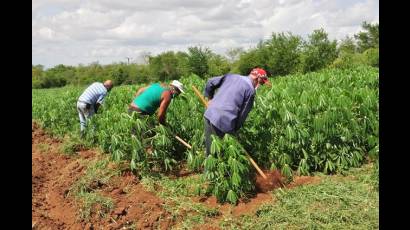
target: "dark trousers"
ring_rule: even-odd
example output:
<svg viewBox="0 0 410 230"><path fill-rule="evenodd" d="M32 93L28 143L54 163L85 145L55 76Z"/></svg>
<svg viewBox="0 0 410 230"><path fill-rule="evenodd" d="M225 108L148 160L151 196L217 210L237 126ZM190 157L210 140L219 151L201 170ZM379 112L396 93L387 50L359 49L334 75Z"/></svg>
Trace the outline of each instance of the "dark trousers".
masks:
<svg viewBox="0 0 410 230"><path fill-rule="evenodd" d="M211 134L217 135L219 138L223 138L225 134L225 133L220 130L213 125L207 118L204 118L205 130L205 138L206 154L207 158L211 153L211 147L212 141Z"/></svg>

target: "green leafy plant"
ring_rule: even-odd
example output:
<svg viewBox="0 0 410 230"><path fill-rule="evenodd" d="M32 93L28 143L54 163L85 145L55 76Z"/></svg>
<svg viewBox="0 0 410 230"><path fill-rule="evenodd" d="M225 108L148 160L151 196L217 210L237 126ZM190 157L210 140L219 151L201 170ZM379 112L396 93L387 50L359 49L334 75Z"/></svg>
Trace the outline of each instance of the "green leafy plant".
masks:
<svg viewBox="0 0 410 230"><path fill-rule="evenodd" d="M145 172L154 170L171 171L186 161L189 168L197 171L206 170L206 178L212 182L209 191L223 201L235 201L252 191L252 171L241 147L252 150L252 157L260 167L280 170L291 179L294 172L304 175L319 171L329 174L340 172L362 165L368 159L378 159L379 151L379 73L377 68L366 66L357 66L353 68L335 69L327 69L307 74L297 74L273 78L271 87L261 87L257 92L254 106L238 136L241 146L228 136L224 141L216 139L212 146L212 155L206 159L204 153L204 127L203 116L205 109L189 86L194 85L202 91L206 81L195 75L179 79L187 86L186 93L172 100L167 113L168 128L158 125L155 116L141 116L127 113L127 107L136 91L140 86L136 85L114 87L96 116L92 117L88 124L85 145L99 147L116 161L128 161L131 169ZM32 117L47 131L58 137L70 134L74 136L79 134L79 123L75 103L85 87L66 87L57 89L32 89ZM177 135L191 144L193 148L189 150L175 139L173 135Z"/></svg>
<svg viewBox="0 0 410 230"><path fill-rule="evenodd" d="M205 177L210 183L207 191L211 193L221 202L229 201L230 203L235 204L238 202L239 198L245 196L254 190L254 182L253 184L254 173L251 169L251 166L244 150L240 144L231 136L227 133L222 140L212 134L213 141L211 147L211 154L204 160Z"/></svg>

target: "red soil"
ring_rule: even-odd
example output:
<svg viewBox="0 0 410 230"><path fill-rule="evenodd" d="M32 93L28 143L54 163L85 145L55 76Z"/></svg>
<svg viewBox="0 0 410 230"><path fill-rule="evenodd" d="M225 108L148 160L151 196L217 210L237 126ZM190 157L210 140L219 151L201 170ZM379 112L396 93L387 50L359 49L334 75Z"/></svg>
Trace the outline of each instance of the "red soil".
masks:
<svg viewBox="0 0 410 230"><path fill-rule="evenodd" d="M271 191L276 188L283 187L285 178L281 174L278 170L270 171L264 170L264 174L265 174L267 178L265 179L261 176L258 174L256 178L256 188L258 192L267 193L265 192Z"/></svg>
<svg viewBox="0 0 410 230"><path fill-rule="evenodd" d="M32 124L32 223L33 229L120 229L123 227L133 225L138 229L167 229L174 224L168 212L163 208L164 202L152 193L145 191L134 175L128 173L123 175L114 177L110 181L100 192L100 194L113 200L115 207L104 219L96 215L92 215L88 221L83 221L78 218L79 214L78 203L73 196L69 195L69 188L85 173L85 168L80 164L80 160L85 161L94 159L98 157L98 153L92 150L79 151L77 156L67 156L63 155L58 152L60 142L47 136L36 124Z"/></svg>

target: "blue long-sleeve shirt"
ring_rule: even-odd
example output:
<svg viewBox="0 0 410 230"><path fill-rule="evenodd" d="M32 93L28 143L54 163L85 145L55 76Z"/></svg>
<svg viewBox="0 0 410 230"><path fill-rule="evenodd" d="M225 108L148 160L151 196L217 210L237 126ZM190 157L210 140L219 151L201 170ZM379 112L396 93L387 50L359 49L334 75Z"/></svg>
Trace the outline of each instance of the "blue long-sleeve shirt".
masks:
<svg viewBox="0 0 410 230"><path fill-rule="evenodd" d="M248 114L252 108L255 94L255 90L249 77L236 74L226 74L228 75L216 77L209 79L206 85L204 95L210 99L212 99L212 101L206 110L204 116L206 118L217 128L225 133L232 133L238 130L243 124ZM215 94L216 88L218 90Z"/></svg>

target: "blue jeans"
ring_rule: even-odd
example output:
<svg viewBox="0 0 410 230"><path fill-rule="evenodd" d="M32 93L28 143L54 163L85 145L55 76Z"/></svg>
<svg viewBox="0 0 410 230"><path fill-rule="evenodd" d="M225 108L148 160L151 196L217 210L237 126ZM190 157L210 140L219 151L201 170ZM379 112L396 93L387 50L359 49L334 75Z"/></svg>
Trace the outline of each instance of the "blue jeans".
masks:
<svg viewBox="0 0 410 230"><path fill-rule="evenodd" d="M93 105L87 104L83 102L79 101L77 103L77 110L79 114L80 124L80 128L81 132L84 132L86 125L87 119L94 115L95 112L94 107Z"/></svg>

